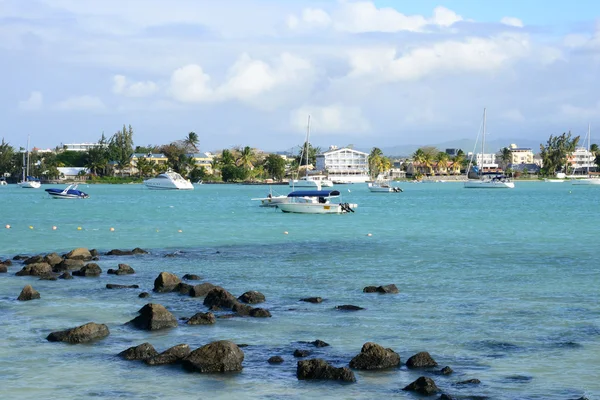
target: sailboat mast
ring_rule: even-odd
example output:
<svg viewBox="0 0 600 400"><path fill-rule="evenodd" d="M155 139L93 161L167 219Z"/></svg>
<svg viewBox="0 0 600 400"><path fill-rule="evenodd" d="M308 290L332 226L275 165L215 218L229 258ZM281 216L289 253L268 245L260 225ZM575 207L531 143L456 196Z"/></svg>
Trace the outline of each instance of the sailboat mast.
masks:
<svg viewBox="0 0 600 400"><path fill-rule="evenodd" d="M481 165L481 173L483 177L484 169L484 165L485 145L486 125L486 108L484 108L483 117L483 127L482 142L482 146Z"/></svg>
<svg viewBox="0 0 600 400"><path fill-rule="evenodd" d="M30 141L30 137L28 134L27 149L27 153L26 170L26 180L29 175L29 151Z"/></svg>
<svg viewBox="0 0 600 400"><path fill-rule="evenodd" d="M310 115L308 115L307 131L306 148L306 164L305 173L306 177L308 177L308 173L309 151L309 145L310 125Z"/></svg>
<svg viewBox="0 0 600 400"><path fill-rule="evenodd" d="M588 123L588 146L587 151L589 155L590 153L591 144L590 146L591 139L591 123ZM590 160L588 159L586 163L586 167L587 177L590 177L589 168Z"/></svg>

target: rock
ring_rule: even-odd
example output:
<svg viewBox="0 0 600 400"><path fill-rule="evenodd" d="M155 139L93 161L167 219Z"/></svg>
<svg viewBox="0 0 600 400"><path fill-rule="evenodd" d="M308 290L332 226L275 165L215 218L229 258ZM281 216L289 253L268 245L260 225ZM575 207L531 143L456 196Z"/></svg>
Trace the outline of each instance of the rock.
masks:
<svg viewBox="0 0 600 400"><path fill-rule="evenodd" d="M176 285L175 291L179 292L179 294L184 295L189 295L190 291L192 290L193 286L187 283L180 282L177 286Z"/></svg>
<svg viewBox="0 0 600 400"><path fill-rule="evenodd" d="M84 343L103 338L109 335L109 330L107 326L103 324L98 324L91 322L81 326L62 331L54 332L47 336L47 340L53 342L65 342L73 344Z"/></svg>
<svg viewBox="0 0 600 400"><path fill-rule="evenodd" d="M189 295L192 297L202 297L206 296L208 292L209 292L217 286L207 282L198 285L194 285L192 289L190 290Z"/></svg>
<svg viewBox="0 0 600 400"><path fill-rule="evenodd" d="M258 318L269 318L273 315L267 310L262 308L252 308L249 313L250 318L251 317Z"/></svg>
<svg viewBox="0 0 600 400"><path fill-rule="evenodd" d="M248 291L238 297L238 300L243 303L250 304L256 304L261 303L265 301L265 296L261 293L257 291Z"/></svg>
<svg viewBox="0 0 600 400"><path fill-rule="evenodd" d="M23 255L17 255L15 256L14 256L12 260L16 261L20 261L25 260L29 258L29 256Z"/></svg>
<svg viewBox="0 0 600 400"><path fill-rule="evenodd" d="M431 395L439 392L439 388L436 385L434 381L430 378L422 376L413 382L402 389L402 390L407 391L413 391L417 393L427 395Z"/></svg>
<svg viewBox="0 0 600 400"><path fill-rule="evenodd" d="M190 348L188 344L179 344L168 349L162 353L144 360L147 365L160 365L173 364L182 360L190 354Z"/></svg>
<svg viewBox="0 0 600 400"><path fill-rule="evenodd" d="M118 268L117 270L113 269L110 269L106 272L109 274L119 275L123 275L134 274L135 273L134 269L127 264L118 264Z"/></svg>
<svg viewBox="0 0 600 400"><path fill-rule="evenodd" d="M406 362L407 368L422 368L433 367L438 365L436 361L432 358L428 352L420 352L410 357Z"/></svg>
<svg viewBox="0 0 600 400"><path fill-rule="evenodd" d="M150 303L147 304L139 310L140 315L129 322L133 324L136 328L144 330L150 330L150 331L176 327L178 324L177 320L163 305Z"/></svg>
<svg viewBox="0 0 600 400"><path fill-rule="evenodd" d="M73 279L72 275L68 272L65 272L58 277L60 279L62 279L66 280Z"/></svg>
<svg viewBox="0 0 600 400"><path fill-rule="evenodd" d="M83 267L79 270L73 272L74 277L75 276L92 277L100 276L102 272L101 268L95 263L88 263Z"/></svg>
<svg viewBox="0 0 600 400"><path fill-rule="evenodd" d="M203 279L198 275L192 274L185 274L182 278L182 279L187 280L199 280Z"/></svg>
<svg viewBox="0 0 600 400"><path fill-rule="evenodd" d="M294 357L299 358L306 357L310 355L312 353L308 350L304 350L296 349L293 354Z"/></svg>
<svg viewBox="0 0 600 400"><path fill-rule="evenodd" d="M50 253L45 256L43 260L43 262L45 262L51 265L52 266L54 266L62 262L63 260L63 258L56 253L54 252L55 253Z"/></svg>
<svg viewBox="0 0 600 400"><path fill-rule="evenodd" d="M131 347L119 353L119 356L127 360L144 360L158 355L158 353L155 349L151 344L146 342L137 346Z"/></svg>
<svg viewBox="0 0 600 400"><path fill-rule="evenodd" d="M111 284L106 284L106 288L109 289L120 289L135 288L139 288L139 285L133 284L135 285L129 285Z"/></svg>
<svg viewBox="0 0 600 400"><path fill-rule="evenodd" d="M60 272L72 270L77 270L81 269L84 265L85 264L83 260L82 260L63 259L60 263L53 266L53 271L56 272Z"/></svg>
<svg viewBox="0 0 600 400"><path fill-rule="evenodd" d="M241 316L249 316L253 308L249 305L245 304L237 303L232 307L232 311L236 313Z"/></svg>
<svg viewBox="0 0 600 400"><path fill-rule="evenodd" d="M27 301L35 299L40 299L40 293L35 290L31 285L26 285L22 290L19 296L18 296L17 300L22 301Z"/></svg>
<svg viewBox="0 0 600 400"><path fill-rule="evenodd" d="M144 254L148 254L148 251L142 249L138 247L137 247L133 249L132 252L135 255Z"/></svg>
<svg viewBox="0 0 600 400"><path fill-rule="evenodd" d="M390 284L388 285L380 286L376 289L378 293L389 294L397 294L400 292L399 291L395 284Z"/></svg>
<svg viewBox="0 0 600 400"><path fill-rule="evenodd" d="M151 295L147 292L143 292L139 294L138 297L141 298L147 298Z"/></svg>
<svg viewBox="0 0 600 400"><path fill-rule="evenodd" d="M42 263L44 262L44 257L40 255L36 255L28 258L22 262L26 265Z"/></svg>
<svg viewBox="0 0 600 400"><path fill-rule="evenodd" d="M99 254L98 250L94 249L90 249L92 250L89 250L92 257L94 257L94 258L99 256Z"/></svg>
<svg viewBox="0 0 600 400"><path fill-rule="evenodd" d="M368 286L364 288L363 287L363 292L366 293L373 293L377 292L377 287L375 286Z"/></svg>
<svg viewBox="0 0 600 400"><path fill-rule="evenodd" d="M310 298L306 298L300 299L300 301L312 303L320 303L324 300L320 297L308 297Z"/></svg>
<svg viewBox="0 0 600 400"><path fill-rule="evenodd" d="M400 356L391 349L382 347L379 344L368 342L362 346L361 353L356 356L350 361L349 366L352 368L362 370L377 370L398 367L400 364Z"/></svg>
<svg viewBox="0 0 600 400"><path fill-rule="evenodd" d="M0 273L7 273L8 271L8 269L6 265L4 264L0 264Z"/></svg>
<svg viewBox="0 0 600 400"><path fill-rule="evenodd" d="M338 380L346 382L357 382L353 372L348 368L344 367L340 368L335 368L322 359L312 359L306 360L298 361L297 368L297 378L300 380Z"/></svg>
<svg viewBox="0 0 600 400"><path fill-rule="evenodd" d="M80 260L89 260L93 257L87 248L76 248L65 255L66 260L67 259Z"/></svg>
<svg viewBox="0 0 600 400"><path fill-rule="evenodd" d="M449 375L453 373L453 371L450 366L446 366L440 370L440 373L443 375Z"/></svg>
<svg viewBox="0 0 600 400"><path fill-rule="evenodd" d="M475 378L476 379L471 379L457 382L456 384L458 385L471 384L479 384L481 383L480 380Z"/></svg>
<svg viewBox="0 0 600 400"><path fill-rule="evenodd" d="M284 362L284 360L282 357L278 356L272 356L266 361L270 364L280 364Z"/></svg>
<svg viewBox="0 0 600 400"><path fill-rule="evenodd" d="M346 311L354 311L363 310L364 308L358 306L352 305L340 305L335 307L336 309Z"/></svg>
<svg viewBox="0 0 600 400"><path fill-rule="evenodd" d="M40 276L39 280L57 281L57 276L53 274L46 274L48 275L44 275Z"/></svg>
<svg viewBox="0 0 600 400"><path fill-rule="evenodd" d="M36 263L30 264L25 266L19 271L14 275L19 276L40 276L47 275L52 273L52 268L49 264L45 263Z"/></svg>
<svg viewBox="0 0 600 400"><path fill-rule="evenodd" d="M439 400L455 400L455 398L450 395L446 394L441 394L439 398ZM484 397L483 399L485 399Z"/></svg>
<svg viewBox="0 0 600 400"><path fill-rule="evenodd" d="M198 313L191 317L186 323L186 324L191 325L206 325L215 324L216 320L215 316L212 312L208 312L206 313Z"/></svg>
<svg viewBox="0 0 600 400"><path fill-rule="evenodd" d="M319 348L331 346L329 344L323 341L319 340L316 340L310 343L316 347Z"/></svg>
<svg viewBox="0 0 600 400"><path fill-rule="evenodd" d="M175 275L171 273L167 272L161 272L155 280L154 283L154 287L153 291L161 293L171 292L175 290L177 286L181 283L181 280Z"/></svg>
<svg viewBox="0 0 600 400"><path fill-rule="evenodd" d="M192 351L183 361L183 367L187 370L196 372L207 373L237 371L241 371L244 358L244 353L235 343L224 340L213 342Z"/></svg>
<svg viewBox="0 0 600 400"><path fill-rule="evenodd" d="M13 263L12 262L10 259L7 259L3 261L0 261L0 265L6 266L7 267L12 266Z"/></svg>
<svg viewBox="0 0 600 400"><path fill-rule="evenodd" d="M223 288L217 286L208 292L203 302L204 306L211 307L215 306L228 309L232 309L234 305L238 303L236 298L230 293Z"/></svg>
<svg viewBox="0 0 600 400"><path fill-rule="evenodd" d="M111 256L122 256L133 255L133 252L129 250L125 250L113 249L106 253L106 255Z"/></svg>

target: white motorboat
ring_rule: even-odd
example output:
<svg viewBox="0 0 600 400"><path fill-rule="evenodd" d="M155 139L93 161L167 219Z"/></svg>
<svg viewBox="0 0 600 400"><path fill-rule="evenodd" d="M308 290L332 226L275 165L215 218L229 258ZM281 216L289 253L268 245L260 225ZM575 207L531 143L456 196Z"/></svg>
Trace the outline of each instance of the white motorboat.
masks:
<svg viewBox="0 0 600 400"><path fill-rule="evenodd" d="M30 155L29 150L29 137L28 135L27 150L27 155L25 161L25 154L23 157L23 164L24 162L23 170L23 174L22 181L18 182L18 187L25 188L31 188L36 189L41 187L41 182L36 178L29 176L29 162L30 164L29 155Z"/></svg>
<svg viewBox="0 0 600 400"><path fill-rule="evenodd" d="M368 183L368 187L371 192L382 193L398 193L403 191L399 186L393 186L390 180L386 180L378 177L374 182Z"/></svg>
<svg viewBox="0 0 600 400"><path fill-rule="evenodd" d="M266 197L258 198L253 198L250 200L256 201L260 201L260 207L276 207L280 204L289 202L290 198L285 195L273 195L272 189L270 189L268 194Z"/></svg>
<svg viewBox="0 0 600 400"><path fill-rule="evenodd" d="M466 175L468 180L464 182L464 188L498 189L505 188L513 188L515 187L514 183L507 176L498 174L486 175L483 172L483 163L485 151L486 119L486 110L484 107L483 118L482 145L481 153L482 167L480 171L481 175L480 179L468 179L469 173L472 166L472 157L467 170ZM473 151L473 156L476 154Z"/></svg>
<svg viewBox="0 0 600 400"><path fill-rule="evenodd" d="M72 184L63 189L58 189L54 188L46 189L45 190L52 198L61 199L86 199L90 196L86 193L77 189L78 185L76 184Z"/></svg>
<svg viewBox="0 0 600 400"><path fill-rule="evenodd" d="M339 214L353 212L357 208L357 204L332 202L333 199L337 199L340 195L340 192L336 190L303 190L291 192L287 197L291 199L289 202L276 205L282 212L287 213L318 214Z"/></svg>
<svg viewBox="0 0 600 400"><path fill-rule="evenodd" d="M193 190L194 188L193 184L188 180L184 179L179 173L172 171L168 171L153 178L144 181L145 186L150 189L159 190Z"/></svg>
<svg viewBox="0 0 600 400"><path fill-rule="evenodd" d="M5 177L1 177L0 180L0 186L6 186L7 184Z"/></svg>
<svg viewBox="0 0 600 400"><path fill-rule="evenodd" d="M594 177L590 176L589 165L589 161L586 166L587 174L585 177L572 180L572 185L600 185L600 177ZM591 125L588 125L587 141L588 143L587 148L588 152L590 151L591 129Z"/></svg>

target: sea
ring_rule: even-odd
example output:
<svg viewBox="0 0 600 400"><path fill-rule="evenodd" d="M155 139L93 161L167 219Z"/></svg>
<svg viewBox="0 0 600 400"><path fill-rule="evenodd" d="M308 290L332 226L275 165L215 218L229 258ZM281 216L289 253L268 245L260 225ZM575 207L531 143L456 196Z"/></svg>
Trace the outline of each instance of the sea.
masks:
<svg viewBox="0 0 600 400"><path fill-rule="evenodd" d="M0 259L54 252L61 254L80 246L100 251L101 276L52 281L14 274L23 267L17 260L0 277L0 358L3 399L311 399L420 398L402 389L421 376L431 377L441 392L458 399L600 399L600 328L599 187L575 186L565 183L517 182L513 190L464 189L461 182L406 183L400 183L402 193L370 193L366 184L336 185L344 202L357 204L356 212L340 215L285 214L275 209L261 208L253 198L265 197L271 188L265 185L198 184L193 191L152 191L141 185L79 185L91 198L79 200L51 200L42 189L21 189L14 185L0 186ZM137 330L127 324L146 303L161 303L179 319L207 311L200 298L152 291L155 278L164 271L178 275L199 274L203 280L223 287L236 296L252 289L263 293L272 318L218 318L213 326L188 326L182 320L177 328L151 332ZM245 355L242 372L219 374L186 373L180 365L156 366L120 359L118 352L148 341L160 352L183 342L194 349L217 340L228 340L240 345ZM354 371L356 382L297 380L295 349L311 351L304 359L321 358L338 368L346 366L368 341L398 352L403 364L398 368L380 371ZM46 341L49 332L71 328L89 322L107 324L111 335L94 343L73 345ZM426 370L407 369L407 358L426 350L440 365ZM41 294L41 299L23 302L15 300L28 283ZM365 286L397 285L399 294L363 293ZM148 255L106 256L107 250L137 248L148 250ZM129 264L137 273L125 277L106 274L120 263ZM140 289L106 289L107 284L139 285ZM272 356L281 356L285 362L273 366L266 361ZM363 310L340 311L338 305L357 305ZM301 302L300 298L323 297L320 304ZM274 193L287 194L288 187L273 186ZM313 347L315 339L329 343L327 347ZM439 372L447 365L455 372L447 376ZM137 297L143 291L151 293L149 298ZM458 383L475 378L481 383Z"/></svg>

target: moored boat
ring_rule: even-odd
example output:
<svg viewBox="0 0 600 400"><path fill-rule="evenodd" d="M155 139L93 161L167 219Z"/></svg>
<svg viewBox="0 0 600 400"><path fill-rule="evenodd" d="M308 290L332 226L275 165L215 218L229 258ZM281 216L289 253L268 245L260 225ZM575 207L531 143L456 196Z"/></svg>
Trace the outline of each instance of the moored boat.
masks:
<svg viewBox="0 0 600 400"><path fill-rule="evenodd" d="M318 214L339 214L353 212L358 207L357 204L345 203L332 201L340 196L340 192L336 190L302 190L292 192L287 196L291 200L287 202L276 205L282 212L287 213Z"/></svg>
<svg viewBox="0 0 600 400"><path fill-rule="evenodd" d="M61 199L84 199L89 198L89 195L86 193L77 189L78 185L76 184L72 184L63 189L54 188L44 189L52 198Z"/></svg>
<svg viewBox="0 0 600 400"><path fill-rule="evenodd" d="M144 181L144 185L150 189L159 190L193 190L194 188L193 184L188 180L184 179L179 173L172 171L167 171L167 172L160 174L157 176Z"/></svg>

